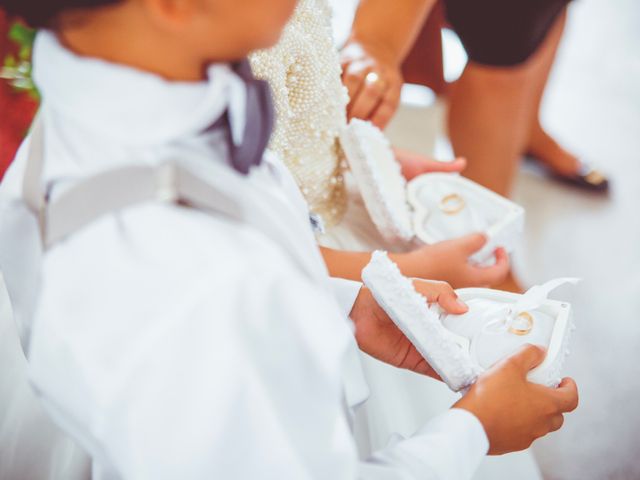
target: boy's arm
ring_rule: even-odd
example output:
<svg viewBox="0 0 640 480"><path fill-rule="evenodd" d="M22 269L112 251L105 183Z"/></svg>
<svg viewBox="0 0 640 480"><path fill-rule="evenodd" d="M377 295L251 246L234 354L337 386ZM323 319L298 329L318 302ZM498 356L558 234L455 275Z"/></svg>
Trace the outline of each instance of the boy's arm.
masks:
<svg viewBox="0 0 640 480"><path fill-rule="evenodd" d="M198 229L199 236L183 232L190 223L188 214L164 208L155 228L147 228L137 235L140 244L149 246L144 257L137 258L116 248L108 255L73 263L65 260L92 244L91 230L58 248L56 261L70 268L42 299L42 315L33 334L30 352L30 376L53 417L79 440L93 457L97 467L124 480L239 478L329 478L339 480L397 478L465 478L488 448L477 419L491 428L492 445L503 450L511 445L497 439L524 438L534 429L526 420L541 410L554 412L536 393L523 388L525 373L494 375L501 383L481 384L460 408L472 413L446 412L436 424L424 427L417 436L379 452L371 461L360 464L344 410L343 379L345 360L353 347L352 334L332 296L292 267L290 261L276 245L269 249L262 236L250 237L223 222L215 230ZM163 239L167 244L153 245L170 221L176 220L185 217L177 236ZM84 270L104 272L98 289L95 282L78 284L70 279L85 278ZM167 245L199 255L176 255L167 260ZM66 299L83 299L73 304L77 315L66 316L54 313L68 311ZM505 418L518 418L518 423L496 421ZM103 229L92 234L107 239Z"/></svg>
<svg viewBox="0 0 640 480"><path fill-rule="evenodd" d="M361 273L364 268L369 262L371 258L371 252L356 252L332 249L325 247L320 247L320 250L331 277L361 282Z"/></svg>
<svg viewBox="0 0 640 480"><path fill-rule="evenodd" d="M423 246L406 253L390 253L389 258L397 264L403 274L408 277L414 278L445 281L449 283L455 288L492 286L500 283L508 272L510 267L508 255L501 248L495 251L496 264L489 266L479 266L469 262L469 257L482 248L487 241L485 236L481 234L473 234L460 238ZM371 257L371 252L357 252L337 250L324 247L320 248L330 276L360 282L362 269L367 265Z"/></svg>
<svg viewBox="0 0 640 480"><path fill-rule="evenodd" d="M181 290L179 298L154 297L154 301L166 303L152 322L142 321L125 309L111 319L124 338L104 335L114 331L111 325L88 318L84 333L71 335L35 347L36 382L51 413L81 440L96 461L96 466L126 480L238 478L329 478L337 480L399 478L419 468L423 479L426 472L448 472L442 478L453 479L448 473L459 470L460 462L475 463L487 449L477 420L470 414L446 413L436 426L425 428L411 448L397 447L368 463L360 463L344 411L342 376L345 356L352 343L351 334L333 299L288 265L287 258L272 252L267 257L248 258L234 257L236 267L246 262L244 271L222 269L205 274Z"/></svg>
<svg viewBox="0 0 640 480"><path fill-rule="evenodd" d="M102 349L76 349L83 358L51 355L57 366L45 366L67 372L67 378L76 379L64 388L44 393L56 412L65 412L65 405L81 405L86 417L72 421L100 466L106 466L124 480L140 480L234 478L328 478L339 480L425 479L468 480L490 446L479 418L498 429L491 442L502 439L499 447L508 449L511 436L528 442L533 428L526 422L502 422L496 420L537 415L539 397L522 389L525 374L515 371L522 384L509 384L515 374L497 375L502 383L483 384L459 409L450 410L422 428L414 437L391 445L364 462L358 461L356 448L344 414L341 374L350 336L332 298L282 262L280 269L265 270L258 260L248 271L224 278L223 285L212 284L210 277L191 287L189 295L164 318L157 319L158 330L147 333L136 331L133 320L128 335L138 336L134 350L118 352L118 362L104 362Z"/></svg>

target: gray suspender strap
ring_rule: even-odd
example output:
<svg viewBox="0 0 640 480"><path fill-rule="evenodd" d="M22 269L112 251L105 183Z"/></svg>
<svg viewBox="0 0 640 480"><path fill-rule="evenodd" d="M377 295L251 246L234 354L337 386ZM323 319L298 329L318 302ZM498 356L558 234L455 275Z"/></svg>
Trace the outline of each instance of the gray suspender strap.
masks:
<svg viewBox="0 0 640 480"><path fill-rule="evenodd" d="M39 217L43 245L47 248L86 225L100 216L138 204L151 201L163 201L176 202L180 200L196 204L201 207L212 209L236 220L243 220L243 213L238 204L184 168L168 163L155 166L136 165L109 170L84 179L52 199L47 199L43 182L44 152L44 132L42 119L38 115L33 125L23 182L23 198L28 207Z"/></svg>
<svg viewBox="0 0 640 480"><path fill-rule="evenodd" d="M47 247L61 240L101 216L139 204L151 201L178 202L183 201L194 206L215 211L235 220L242 220L244 216L238 204L187 170L177 165L168 163L156 166L130 166L107 171L88 178L80 182L50 201L47 205L44 225L45 229L44 245Z"/></svg>
<svg viewBox="0 0 640 480"><path fill-rule="evenodd" d="M25 168L22 188L23 194L23 198L28 207L41 218L44 211L45 202L44 189L42 184L42 180L44 156L44 134L41 115L39 113L34 120L28 152L27 162Z"/></svg>
<svg viewBox="0 0 640 480"><path fill-rule="evenodd" d="M11 300L14 316L19 329L23 349L27 354L33 315L39 294L43 252L56 242L72 234L103 215L147 202L162 201L182 201L195 208L214 213L248 226L269 238L308 276L315 279L328 278L319 251L312 252L304 239L305 234L312 243L313 235L304 221L288 203L289 199L263 190L261 185L253 185L225 166L214 161L197 175L188 168L172 163L156 166L144 166L138 165L110 170L79 181L67 187L61 186L48 195L43 176L44 157L42 120L38 118L33 125L24 173L22 199L0 199L0 266Z"/></svg>
<svg viewBox="0 0 640 480"><path fill-rule="evenodd" d="M143 203L156 201L183 202L194 207L220 214L230 219L255 226L282 247L303 270L313 276L318 274L323 267L321 260L309 258L308 252L293 237L292 230L309 227L294 219L278 218L290 207L257 195L250 208L237 199L238 192L234 188L234 182L240 182L235 188L246 185L244 178L238 181L235 174L222 167L217 173L221 176L227 175L215 185L177 163L169 163L153 166L136 165L109 170L81 180L65 189L53 192L52 198L47 198L43 181L43 135L42 120L38 119L34 125L24 178L23 191L24 200L32 211L39 214L42 243L45 249L75 232L103 215Z"/></svg>

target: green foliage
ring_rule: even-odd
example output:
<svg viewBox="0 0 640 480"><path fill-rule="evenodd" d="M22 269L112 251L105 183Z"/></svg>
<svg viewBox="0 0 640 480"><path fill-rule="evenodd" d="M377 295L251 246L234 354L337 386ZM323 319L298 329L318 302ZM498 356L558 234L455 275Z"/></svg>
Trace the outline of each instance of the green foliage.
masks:
<svg viewBox="0 0 640 480"><path fill-rule="evenodd" d="M18 91L27 92L37 99L38 93L33 82L31 77L32 71L31 59L33 42L36 34L35 30L31 29L21 23L17 22L11 25L8 34L8 39L16 43L19 47L17 55L10 54L5 57L2 67L0 69L0 78L7 80L11 86Z"/></svg>

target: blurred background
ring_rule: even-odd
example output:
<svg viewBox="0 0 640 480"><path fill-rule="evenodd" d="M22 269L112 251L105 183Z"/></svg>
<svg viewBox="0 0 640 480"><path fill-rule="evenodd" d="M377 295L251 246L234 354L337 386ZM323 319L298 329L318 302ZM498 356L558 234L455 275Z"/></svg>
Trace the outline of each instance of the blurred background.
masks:
<svg viewBox="0 0 640 480"><path fill-rule="evenodd" d="M553 480L640 480L640 362L637 357L640 350L640 0L579 0L570 4L567 27L543 102L542 121L553 135L581 158L596 163L610 177L611 190L610 196L600 197L554 183L523 163L517 177L513 198L527 209L526 233L514 259L517 276L526 287L557 277L576 276L584 280L579 286L561 289L553 295L572 302L578 327L565 374L575 377L580 387L581 406L574 414L569 415L562 430L536 443L535 455L545 478ZM440 159L450 159L453 154L445 132L445 101L430 88L408 84L404 89L401 109L387 130L395 144L416 149ZM454 81L464 69L466 55L454 33L446 29L440 32L442 43L442 76L446 82ZM338 40L345 40L357 2L353 0L334 0L334 26Z"/></svg>

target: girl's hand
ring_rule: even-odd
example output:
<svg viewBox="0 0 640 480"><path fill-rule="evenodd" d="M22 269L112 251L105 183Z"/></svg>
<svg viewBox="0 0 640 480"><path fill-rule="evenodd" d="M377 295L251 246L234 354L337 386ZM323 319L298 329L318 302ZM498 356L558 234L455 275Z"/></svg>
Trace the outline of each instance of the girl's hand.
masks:
<svg viewBox="0 0 640 480"><path fill-rule="evenodd" d="M397 160L401 167L403 175L408 181L422 174L439 172L446 173L460 173L466 166L466 159L462 158L458 158L451 162L446 162L434 160L417 153L397 148L393 148Z"/></svg>
<svg viewBox="0 0 640 480"><path fill-rule="evenodd" d="M355 336L361 350L374 357L393 366L406 369L435 378L439 378L432 368L418 352L410 341L396 326L380 306L376 302L372 294L367 288L363 286L357 298L350 315L355 325ZM444 282L434 281L414 280L414 288L425 297L429 303L436 303L445 311L451 314L463 314L468 310L467 306L458 299L457 295L450 285Z"/></svg>
<svg viewBox="0 0 640 480"><path fill-rule="evenodd" d="M458 239L450 240L431 245L424 246L410 253L390 255L391 259L396 262L404 275L410 277L435 279L446 281L456 288L473 287L487 287L496 285L504 281L510 270L509 258L504 249L497 249L495 253L496 261L495 265L486 267L475 265L469 262L469 257L478 251L486 244L487 240L483 234L473 234Z"/></svg>

